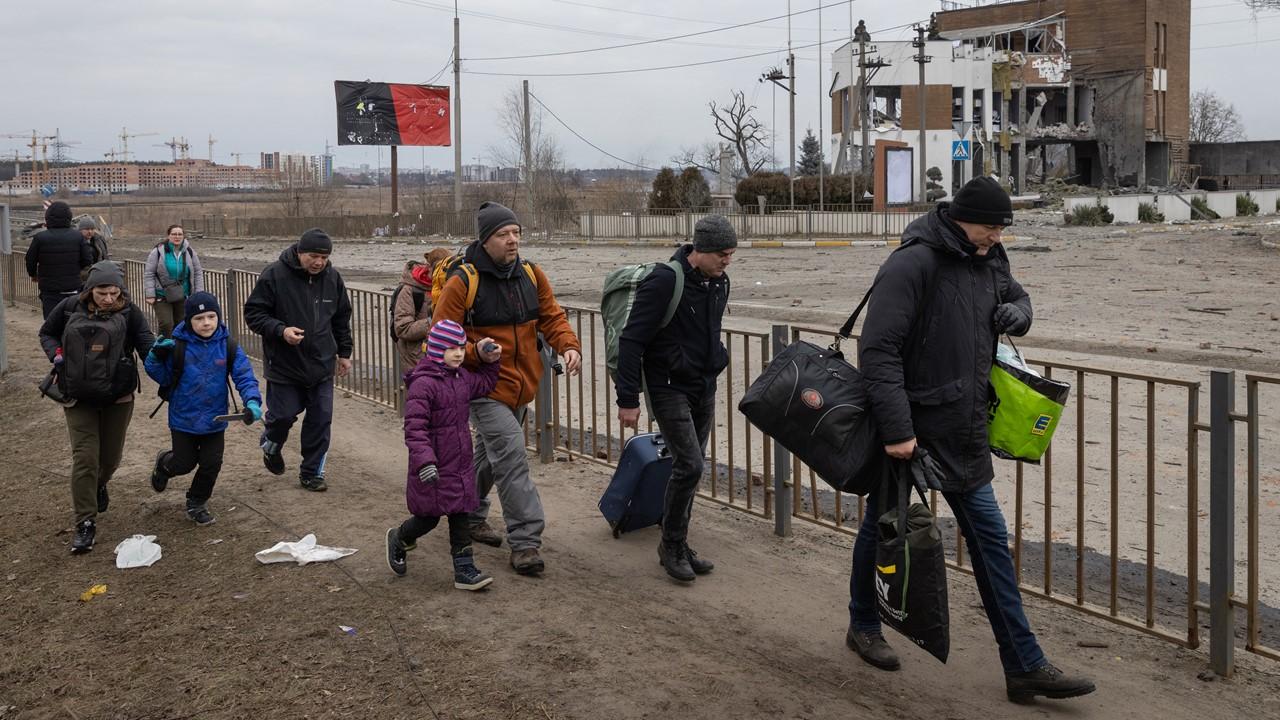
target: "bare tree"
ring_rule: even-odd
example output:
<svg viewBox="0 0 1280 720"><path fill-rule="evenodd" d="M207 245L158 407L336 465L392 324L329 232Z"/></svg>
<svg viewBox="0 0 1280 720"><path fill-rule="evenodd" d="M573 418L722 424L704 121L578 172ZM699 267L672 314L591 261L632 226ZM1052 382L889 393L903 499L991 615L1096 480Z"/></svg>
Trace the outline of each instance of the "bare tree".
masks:
<svg viewBox="0 0 1280 720"><path fill-rule="evenodd" d="M574 202L564 175L563 151L556 137L544 129L544 113L534 100L530 108L531 166L528 170L529 186L522 183L511 187L513 197L507 201L514 207L521 207L530 215L524 222L539 223L543 218L552 223L562 222L573 214ZM489 146L488 153L499 166L511 168L525 168L523 94L519 88L512 87L504 94L498 110L497 122L501 137L500 142ZM532 189L534 207L529 208L527 202L528 189Z"/></svg>
<svg viewBox="0 0 1280 720"><path fill-rule="evenodd" d="M696 147L682 147L679 153L671 158L671 162L679 167L694 167L712 173L719 173L719 151L715 144L708 142Z"/></svg>
<svg viewBox="0 0 1280 720"><path fill-rule="evenodd" d="M1228 103L1211 90L1200 90L1193 93L1191 104L1190 135L1189 140L1193 142L1229 142L1245 139L1245 130L1243 122L1233 104Z"/></svg>
<svg viewBox="0 0 1280 720"><path fill-rule="evenodd" d="M708 103L717 136L729 145L733 153L732 175L739 179L758 171L770 160L767 150L769 137L768 131L752 114L757 108L746 101L744 91L734 90L730 106L720 106L714 100ZM680 153L671 160L682 167L696 167L714 173L719 173L719 151L715 144L707 143L698 148L683 148Z"/></svg>

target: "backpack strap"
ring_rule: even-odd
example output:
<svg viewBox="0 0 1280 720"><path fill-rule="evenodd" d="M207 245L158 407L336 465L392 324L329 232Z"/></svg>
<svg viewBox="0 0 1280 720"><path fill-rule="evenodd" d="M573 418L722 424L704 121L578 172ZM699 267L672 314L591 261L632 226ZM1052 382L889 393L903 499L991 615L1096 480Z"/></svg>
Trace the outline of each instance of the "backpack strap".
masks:
<svg viewBox="0 0 1280 720"><path fill-rule="evenodd" d="M681 302L685 283L684 273L682 265L677 261L667 261L666 265L672 268L675 275L675 286L672 297L664 314L659 327L664 328L671 322L675 315Z"/></svg>
<svg viewBox="0 0 1280 720"><path fill-rule="evenodd" d="M240 411L235 395L235 390L232 381L232 373L238 354L239 345L233 336L228 332L226 343L226 384L233 407L237 413Z"/></svg>
<svg viewBox="0 0 1280 720"><path fill-rule="evenodd" d="M148 417L153 418L164 404L171 396L173 391L177 386L184 372L185 367L186 341L181 339L174 339L174 347L171 353L172 362L170 383L160 387L158 393L160 400Z"/></svg>

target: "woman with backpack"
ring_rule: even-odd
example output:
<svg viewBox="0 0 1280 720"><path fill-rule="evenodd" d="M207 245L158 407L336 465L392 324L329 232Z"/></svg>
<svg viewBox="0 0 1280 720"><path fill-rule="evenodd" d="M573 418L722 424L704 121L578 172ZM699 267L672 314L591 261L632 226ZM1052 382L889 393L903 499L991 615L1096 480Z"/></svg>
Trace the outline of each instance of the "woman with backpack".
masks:
<svg viewBox="0 0 1280 720"><path fill-rule="evenodd" d="M184 305L186 298L193 294L204 290L203 270L198 255L187 240L182 226L174 224L168 227L165 240L154 247L147 257L143 276L145 301L153 307L156 317L158 335L162 337L169 336L178 323L184 319Z"/></svg>
<svg viewBox="0 0 1280 720"><path fill-rule="evenodd" d="M139 383L136 358L147 356L155 340L142 313L125 294L123 272L118 264L109 260L92 265L82 292L57 304L39 331L41 346L57 370L59 388L66 399L65 413L72 452L71 484L75 523L72 553L84 553L93 549L96 529L96 516L109 508L107 485L119 465Z"/></svg>
<svg viewBox="0 0 1280 720"><path fill-rule="evenodd" d="M432 324L432 304L431 300L432 278L435 266L450 257L450 251L438 248L424 254L424 262L410 260L405 264L399 284L393 293L391 303L391 334L396 343L402 373L414 368L425 352L423 345Z"/></svg>

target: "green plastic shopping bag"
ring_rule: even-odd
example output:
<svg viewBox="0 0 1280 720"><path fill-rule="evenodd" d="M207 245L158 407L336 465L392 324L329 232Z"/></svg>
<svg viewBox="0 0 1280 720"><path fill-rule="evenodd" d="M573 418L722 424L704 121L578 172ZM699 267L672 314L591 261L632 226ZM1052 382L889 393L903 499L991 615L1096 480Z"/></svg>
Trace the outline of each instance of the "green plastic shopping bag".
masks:
<svg viewBox="0 0 1280 720"><path fill-rule="evenodd" d="M988 437L992 452L999 457L1038 464L1048 448L1062 414L1070 392L1070 384L1042 377L1027 365L1015 347L999 344L990 374L991 399L988 416Z"/></svg>

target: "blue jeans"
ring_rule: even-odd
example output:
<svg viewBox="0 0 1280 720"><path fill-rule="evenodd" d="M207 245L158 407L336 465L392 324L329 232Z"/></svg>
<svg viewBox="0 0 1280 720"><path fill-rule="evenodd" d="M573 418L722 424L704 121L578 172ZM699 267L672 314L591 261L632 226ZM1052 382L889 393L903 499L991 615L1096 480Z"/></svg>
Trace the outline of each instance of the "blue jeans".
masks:
<svg viewBox="0 0 1280 720"><path fill-rule="evenodd" d="M965 540L982 602L997 642L1004 671L1010 673L1033 671L1047 662L1026 618L1008 545L1006 524L991 486L987 484L971 492L942 494L951 508ZM876 492L867 497L865 515L854 546L850 590L850 619L852 628L863 631L879 631L880 623L877 610L874 581L877 534L877 504Z"/></svg>

